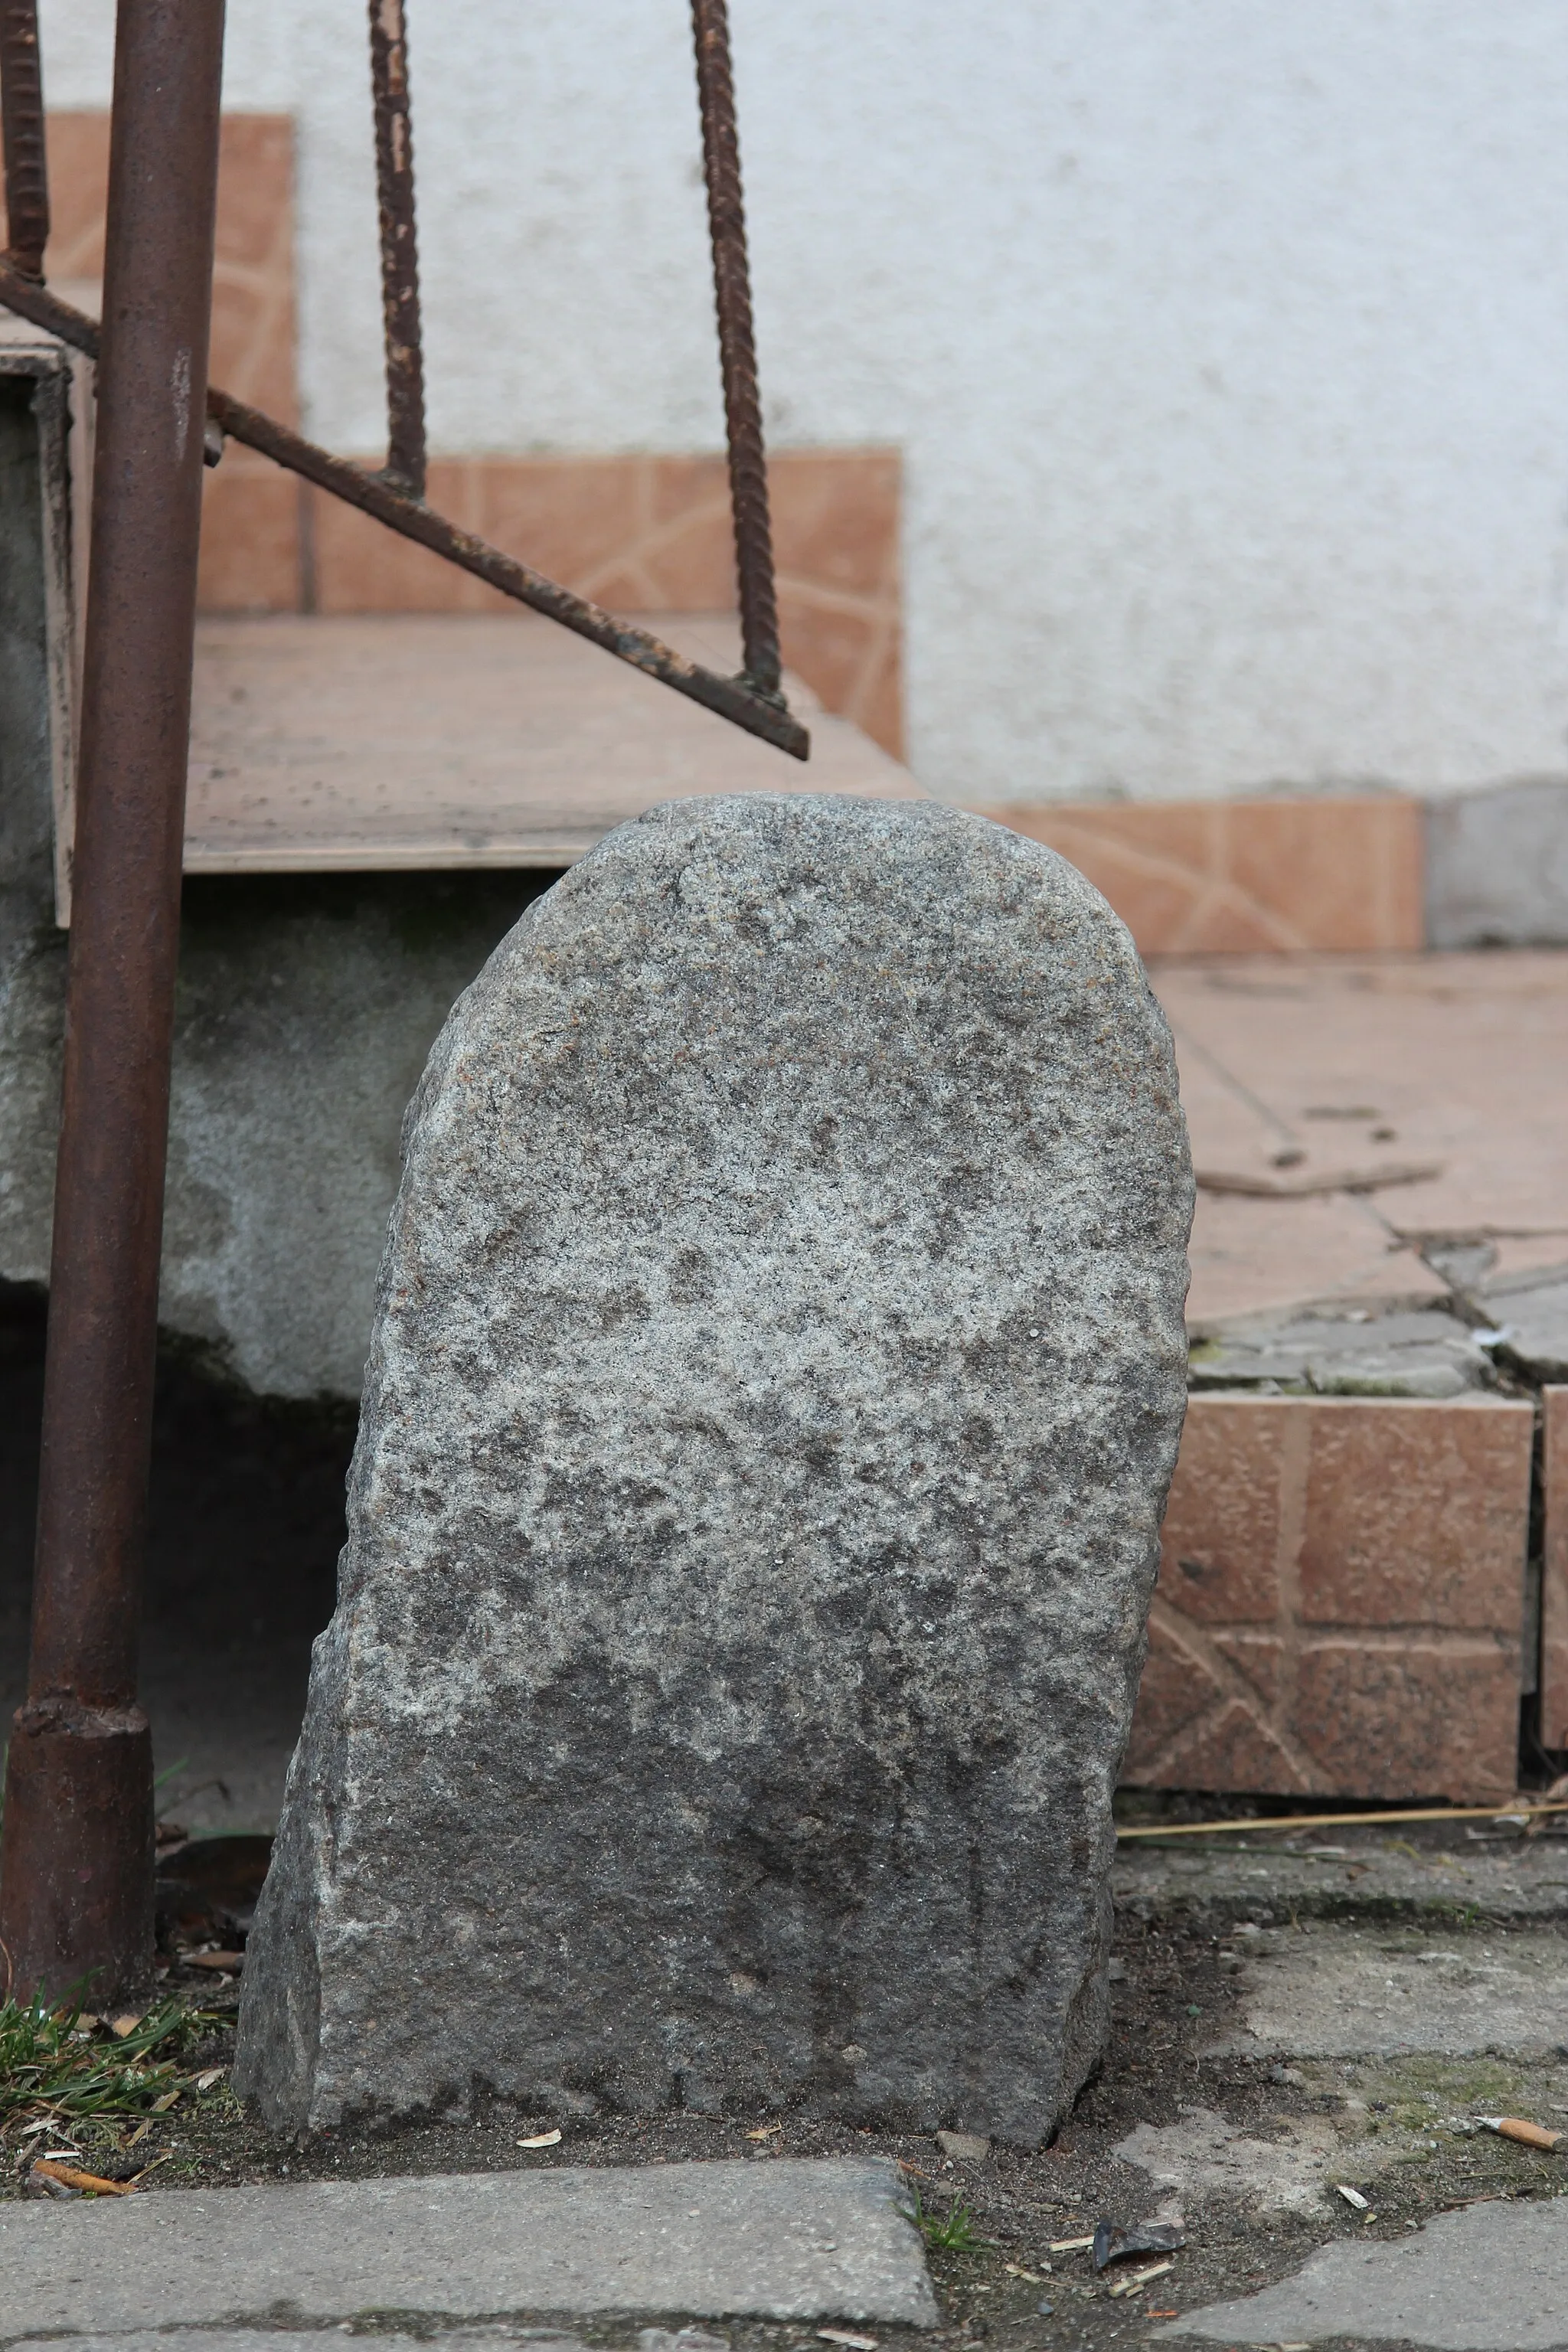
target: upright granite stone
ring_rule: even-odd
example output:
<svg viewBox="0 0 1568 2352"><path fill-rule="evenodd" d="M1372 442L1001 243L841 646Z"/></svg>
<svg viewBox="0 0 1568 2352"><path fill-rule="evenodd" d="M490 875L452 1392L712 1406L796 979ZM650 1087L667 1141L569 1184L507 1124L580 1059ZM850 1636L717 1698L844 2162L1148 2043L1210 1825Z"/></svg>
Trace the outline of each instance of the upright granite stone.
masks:
<svg viewBox="0 0 1568 2352"><path fill-rule="evenodd" d="M1027 2146L1047 2137L1094 2063L1104 2034L1112 1794L1142 1663L1158 1527L1184 1413L1189 1164L1170 1039L1127 933L1088 883L1050 850L940 805L784 796L668 803L614 834L526 913L453 1011L413 1106L380 1289L335 1619L317 1645L306 1721L247 1964L236 2084L280 2127L467 2106L485 2088L539 2110L775 2108L978 2131Z"/></svg>

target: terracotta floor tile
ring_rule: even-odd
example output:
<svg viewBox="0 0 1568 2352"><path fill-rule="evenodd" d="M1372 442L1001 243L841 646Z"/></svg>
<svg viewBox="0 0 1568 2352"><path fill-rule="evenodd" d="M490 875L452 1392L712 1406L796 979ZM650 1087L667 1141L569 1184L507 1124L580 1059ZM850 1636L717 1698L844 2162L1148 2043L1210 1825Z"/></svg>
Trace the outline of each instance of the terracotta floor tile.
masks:
<svg viewBox="0 0 1568 2352"><path fill-rule="evenodd" d="M1507 1798L1516 1784L1520 1693L1517 1637L1513 1642L1407 1637L1382 1646L1344 1637L1309 1643L1301 1652L1294 1720L1314 1767L1312 1787L1325 1794L1387 1799L1432 1795L1480 1804Z"/></svg>
<svg viewBox="0 0 1568 2352"><path fill-rule="evenodd" d="M701 615L732 607L735 591L732 526L725 463L719 456L646 455L435 457L429 466L428 501L438 511L616 613L659 610ZM777 588L784 661L834 714L845 717L896 758L903 738L896 455L883 450L783 452L773 470L773 500L781 553ZM329 496L311 494L314 609L323 614L502 613L509 603L498 593ZM224 556L225 580L240 579L238 549Z"/></svg>
<svg viewBox="0 0 1568 2352"><path fill-rule="evenodd" d="M1181 1729L1222 1702L1225 1687L1190 1644L1183 1640L1181 1625L1166 1621L1157 1605L1150 1622L1149 1652L1142 1675L1130 1746L1123 1766L1123 1779L1131 1785L1163 1785L1157 1776L1170 1745Z"/></svg>
<svg viewBox="0 0 1568 2352"><path fill-rule="evenodd" d="M197 597L202 611L284 613L297 609L300 587L300 487L297 478L262 459L231 448L221 466L205 477Z"/></svg>
<svg viewBox="0 0 1568 2352"><path fill-rule="evenodd" d="M1291 1202L1199 1193L1189 1250L1193 1276L1186 1312L1194 1335L1269 1310L1326 1303L1416 1304L1446 1296L1446 1286L1415 1253L1372 1219L1361 1199L1341 1193Z"/></svg>
<svg viewBox="0 0 1568 2352"><path fill-rule="evenodd" d="M814 760L805 767L542 618L509 612L495 618L439 615L205 617L197 632L185 869L216 872L562 866L583 855L609 829L660 801L703 792L835 791L892 798L919 798L915 780L847 723L819 711L807 689L792 677L788 691L813 730ZM738 663L735 629L726 616L647 615L653 631L697 660L731 673Z"/></svg>
<svg viewBox="0 0 1568 2352"><path fill-rule="evenodd" d="M1533 1419L1528 1403L1452 1406L1357 1399L1312 1401L1310 1464L1296 1568L1297 1612L1301 1625L1395 1627L1419 1624L1435 1630L1495 1633L1519 1640L1521 1530L1527 1527Z"/></svg>
<svg viewBox="0 0 1568 2352"><path fill-rule="evenodd" d="M1495 1254L1485 1276L1489 1286L1523 1276L1553 1273L1568 1273L1568 1230L1554 1233L1498 1238L1493 1244Z"/></svg>
<svg viewBox="0 0 1568 2352"><path fill-rule="evenodd" d="M1199 1790L1375 1797L1445 1796L1487 1802L1513 1787L1534 1409L1530 1403L1480 1399L1449 1402L1197 1395L1191 1400L1165 1524L1146 1673L1123 1776L1131 1784Z"/></svg>
<svg viewBox="0 0 1568 2352"><path fill-rule="evenodd" d="M1423 938L1423 819L1419 803L1400 794L1382 794L1162 803L1014 804L984 813L1057 848L1080 868L1122 916L1144 954L1394 950L1418 948Z"/></svg>
<svg viewBox="0 0 1568 2352"><path fill-rule="evenodd" d="M1260 1184L1367 1177L1373 1188L1284 1200L1203 1192L1194 1227L1190 1319L1198 1326L1311 1299L1436 1296L1440 1291L1410 1246L1436 1236L1495 1235L1527 1265L1568 1259L1568 952L1539 951L1350 958L1281 957L1156 961L1151 976L1174 1031L1195 1166ZM1436 1169L1418 1181L1376 1185L1379 1171L1413 1166Z"/></svg>
<svg viewBox="0 0 1568 2352"><path fill-rule="evenodd" d="M1159 1591L1186 1618L1199 1624L1273 1623L1279 1609L1277 1561L1282 1447L1291 1425L1289 1415L1255 1412L1251 1398L1219 1397L1194 1402L1189 1412L1162 1532Z"/></svg>
<svg viewBox="0 0 1568 2352"><path fill-rule="evenodd" d="M291 425L297 418L293 207L294 125L289 115L226 112L221 116L211 365L212 379ZM51 285L81 280L85 291L70 296L96 316L100 311L109 149L109 115L101 110L51 110L47 116L52 230L47 257Z"/></svg>
<svg viewBox="0 0 1568 2352"><path fill-rule="evenodd" d="M797 574L832 591L873 597L898 591L900 524L900 456L895 449L782 450L770 456L775 560L781 573Z"/></svg>

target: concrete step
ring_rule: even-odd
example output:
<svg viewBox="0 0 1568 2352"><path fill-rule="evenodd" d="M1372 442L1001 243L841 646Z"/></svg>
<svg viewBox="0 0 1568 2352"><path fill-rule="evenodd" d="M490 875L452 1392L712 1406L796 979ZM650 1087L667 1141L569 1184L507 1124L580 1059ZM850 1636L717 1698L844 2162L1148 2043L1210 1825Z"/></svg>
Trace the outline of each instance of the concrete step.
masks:
<svg viewBox="0 0 1568 2352"><path fill-rule="evenodd" d="M788 2159L310 2182L140 2195L101 2203L0 2202L0 2345L39 2333L290 2326L319 2329L387 2316L440 2326L533 2314L662 2313L933 2324L937 2313L921 2242L892 2165L876 2161Z"/></svg>

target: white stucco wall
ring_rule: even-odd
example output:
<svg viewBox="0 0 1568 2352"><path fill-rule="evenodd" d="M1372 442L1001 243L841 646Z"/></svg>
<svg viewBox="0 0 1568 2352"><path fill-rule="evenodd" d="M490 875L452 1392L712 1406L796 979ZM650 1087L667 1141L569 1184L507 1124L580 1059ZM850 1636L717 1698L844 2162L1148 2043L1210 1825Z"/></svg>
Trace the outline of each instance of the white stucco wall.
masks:
<svg viewBox="0 0 1568 2352"><path fill-rule="evenodd" d="M775 442L895 441L906 453L909 712L912 761L928 783L962 798L1206 794L1382 782L1427 792L1568 767L1568 19L1559 0L731 0L764 383ZM669 0L410 0L433 441L447 449L715 446L720 430L685 6ZM310 429L341 446L374 446L380 415L374 220L361 0L230 0L228 103L297 113L304 380ZM55 105L107 101L109 0L44 0L47 91Z"/></svg>

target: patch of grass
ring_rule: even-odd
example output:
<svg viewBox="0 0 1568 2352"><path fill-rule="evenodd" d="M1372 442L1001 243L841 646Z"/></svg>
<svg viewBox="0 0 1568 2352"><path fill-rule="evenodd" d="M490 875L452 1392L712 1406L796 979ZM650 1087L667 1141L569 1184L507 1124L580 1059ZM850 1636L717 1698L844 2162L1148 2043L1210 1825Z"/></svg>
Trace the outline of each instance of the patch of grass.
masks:
<svg viewBox="0 0 1568 2352"><path fill-rule="evenodd" d="M953 2198L943 2215L927 2210L917 2189L914 2197L914 2219L929 2249L966 2253L984 2252L988 2243L976 2232L973 2212L961 2199Z"/></svg>
<svg viewBox="0 0 1568 2352"><path fill-rule="evenodd" d="M174 1999L163 2000L121 2038L97 2019L89 2020L79 1999L57 2008L41 1999L0 2003L0 2133L34 2117L67 2123L111 2122L162 2111L174 2105L192 2079L180 2064L184 2053L212 2032L216 2021Z"/></svg>
<svg viewBox="0 0 1568 2352"><path fill-rule="evenodd" d="M1441 2115L1493 2112L1533 2095L1532 2070L1488 2056L1452 2058L1441 2054L1417 2053L1376 2063L1364 2068L1363 2083L1373 2095L1384 2097L1401 2119L1422 2125L1434 2113L1425 2094L1435 2096Z"/></svg>

